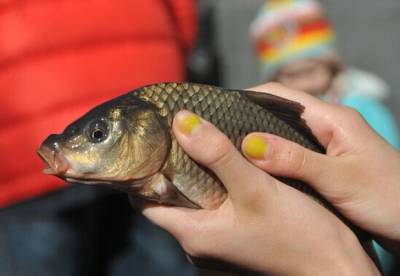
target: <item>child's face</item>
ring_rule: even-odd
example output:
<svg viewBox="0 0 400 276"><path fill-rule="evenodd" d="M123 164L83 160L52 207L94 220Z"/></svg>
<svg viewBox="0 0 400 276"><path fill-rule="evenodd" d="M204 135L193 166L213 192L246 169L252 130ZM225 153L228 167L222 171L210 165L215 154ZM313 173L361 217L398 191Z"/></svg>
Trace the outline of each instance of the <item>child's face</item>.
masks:
<svg viewBox="0 0 400 276"><path fill-rule="evenodd" d="M335 76L334 70L332 70L332 65L326 62L319 60L311 59L307 59L289 65L282 69L278 74L275 80L290 88L298 90L304 91L315 96L320 96L325 94L330 87Z"/></svg>

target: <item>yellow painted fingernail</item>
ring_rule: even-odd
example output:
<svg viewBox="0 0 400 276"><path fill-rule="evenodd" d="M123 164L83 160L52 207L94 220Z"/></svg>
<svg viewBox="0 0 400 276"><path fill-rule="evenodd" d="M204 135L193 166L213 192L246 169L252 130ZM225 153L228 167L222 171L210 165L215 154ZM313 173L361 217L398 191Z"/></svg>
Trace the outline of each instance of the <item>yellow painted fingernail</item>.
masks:
<svg viewBox="0 0 400 276"><path fill-rule="evenodd" d="M201 121L200 117L197 117L199 116L192 114L188 114L190 115L182 116L178 121L178 126L179 130L185 134L192 134L195 130L200 125Z"/></svg>
<svg viewBox="0 0 400 276"><path fill-rule="evenodd" d="M264 158L267 151L267 142L262 138L258 136L249 136L245 141L244 146L243 144L245 154L251 158L258 159L262 159Z"/></svg>

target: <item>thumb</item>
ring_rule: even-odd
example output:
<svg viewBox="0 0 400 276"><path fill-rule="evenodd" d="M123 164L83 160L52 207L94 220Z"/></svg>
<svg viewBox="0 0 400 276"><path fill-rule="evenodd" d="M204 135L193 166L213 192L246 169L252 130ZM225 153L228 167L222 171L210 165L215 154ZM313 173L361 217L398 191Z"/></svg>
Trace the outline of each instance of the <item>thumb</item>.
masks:
<svg viewBox="0 0 400 276"><path fill-rule="evenodd" d="M258 167L273 175L298 179L308 183L319 191L323 193L325 186L328 169L335 165L334 158L329 156L312 151L301 146L295 143L274 135L265 133L252 133L245 137L242 143L242 151L248 160Z"/></svg>

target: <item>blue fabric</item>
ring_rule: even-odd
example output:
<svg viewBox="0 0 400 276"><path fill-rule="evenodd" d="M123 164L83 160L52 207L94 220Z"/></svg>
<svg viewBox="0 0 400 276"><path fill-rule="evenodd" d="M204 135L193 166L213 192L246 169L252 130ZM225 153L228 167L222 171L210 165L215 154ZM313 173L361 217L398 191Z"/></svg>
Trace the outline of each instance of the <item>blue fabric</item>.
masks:
<svg viewBox="0 0 400 276"><path fill-rule="evenodd" d="M135 275L174 276L178 275L189 276L193 276L197 275L196 268L187 261L183 251L180 247L175 239L169 234L156 225L150 223L147 219L142 216L137 216L135 226L130 228L129 231L126 250L120 252L117 257L110 265L105 274L111 276L130 276Z"/></svg>
<svg viewBox="0 0 400 276"><path fill-rule="evenodd" d="M75 255L77 255L77 236L74 230L63 222L45 218L39 219L4 218L0 220L1 227L0 230L0 275L9 276L31 275L52 276L56 275L61 276L77 275Z"/></svg>
<svg viewBox="0 0 400 276"><path fill-rule="evenodd" d="M347 96L342 99L342 104L353 108L357 110L364 118L373 129L379 134L388 142L398 150L400 147L400 142L398 130L396 123L393 117L388 109L380 102L368 97L364 96Z"/></svg>
<svg viewBox="0 0 400 276"><path fill-rule="evenodd" d="M96 187L93 191L85 186L72 186L71 188L9 208L0 210L0 276L23 276L27 275L56 276L117 276L132 275L167 276L180 275L189 276L196 275L197 271L187 260L183 251L175 239L159 227L151 223L129 205L126 194L112 191L108 189L101 193L102 187ZM77 195L86 193L88 195L77 202Z"/></svg>

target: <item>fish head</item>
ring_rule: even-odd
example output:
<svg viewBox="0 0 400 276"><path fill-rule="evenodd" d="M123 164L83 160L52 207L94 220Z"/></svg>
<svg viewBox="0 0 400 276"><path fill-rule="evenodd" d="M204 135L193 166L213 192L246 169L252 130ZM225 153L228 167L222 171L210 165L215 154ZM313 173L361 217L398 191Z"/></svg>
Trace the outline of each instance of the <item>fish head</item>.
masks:
<svg viewBox="0 0 400 276"><path fill-rule="evenodd" d="M38 153L47 165L43 173L59 176L69 182L76 182L90 184L112 184L119 185L132 182L152 176L160 170L166 161L171 141L169 129L154 106L131 95L129 96L122 96L116 99L105 103L93 109L76 121L67 126L62 134L52 134L40 146Z"/></svg>

